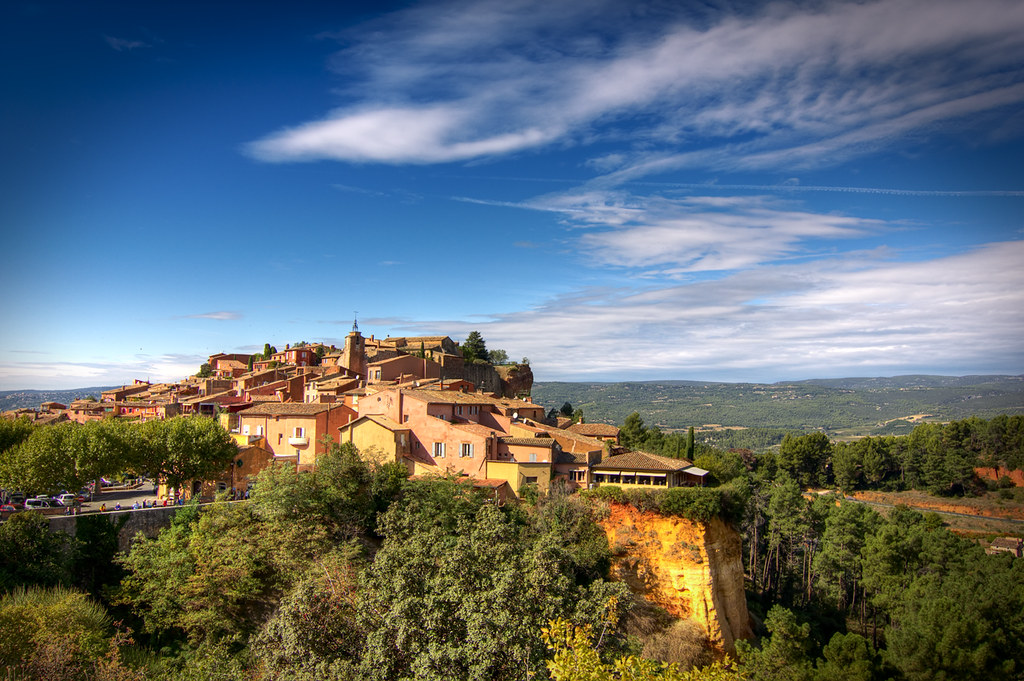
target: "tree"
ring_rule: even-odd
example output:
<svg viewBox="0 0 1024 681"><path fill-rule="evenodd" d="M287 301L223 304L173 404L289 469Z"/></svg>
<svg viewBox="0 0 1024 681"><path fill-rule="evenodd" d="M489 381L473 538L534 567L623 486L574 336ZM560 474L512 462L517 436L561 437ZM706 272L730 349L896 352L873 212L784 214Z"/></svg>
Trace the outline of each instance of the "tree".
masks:
<svg viewBox="0 0 1024 681"><path fill-rule="evenodd" d="M356 622L357 575L354 558L339 552L333 552L323 559L316 560L304 576L284 595L274 613L252 640L252 649L256 658L269 673L268 677L314 681L357 678L356 667L363 644L363 634Z"/></svg>
<svg viewBox="0 0 1024 681"><path fill-rule="evenodd" d="M777 461L780 468L787 471L805 488L827 483L827 476L825 467L832 454L832 444L824 433L816 432L796 437L787 434L780 447Z"/></svg>
<svg viewBox="0 0 1024 681"><path fill-rule="evenodd" d="M813 559L813 567L818 585L840 611L845 611L863 587L861 554L866 540L881 522L880 516L865 505L856 503L842 503L838 507L830 506L818 549Z"/></svg>
<svg viewBox="0 0 1024 681"><path fill-rule="evenodd" d="M816 678L820 681L872 681L877 678L881 678L879 656L866 638L854 633L835 633L823 650L823 660L817 661Z"/></svg>
<svg viewBox="0 0 1024 681"><path fill-rule="evenodd" d="M213 371L211 365L208 363L201 364L199 371L195 374L199 378L207 378L213 375Z"/></svg>
<svg viewBox="0 0 1024 681"><path fill-rule="evenodd" d="M169 487L178 488L185 482L196 479L207 479L211 474L223 471L238 452L237 446L230 436L216 420L197 416L178 416L170 419L150 421L141 425L140 457L137 465L140 469L166 482Z"/></svg>
<svg viewBox="0 0 1024 681"><path fill-rule="evenodd" d="M270 358L276 351L276 349L272 347L269 343L265 343L262 355L262 359L266 360Z"/></svg>
<svg viewBox="0 0 1024 681"><path fill-rule="evenodd" d="M18 587L37 586L52 586L69 583L69 568L72 546L66 533L50 533L48 520L44 516L31 512L13 514L8 520L0 524L0 545L3 549L0 553L0 591L8 591Z"/></svg>
<svg viewBox="0 0 1024 681"><path fill-rule="evenodd" d="M646 430L644 422L639 413L634 411L625 420L619 434L620 443L628 449L633 449L641 447L646 438Z"/></svg>
<svg viewBox="0 0 1024 681"><path fill-rule="evenodd" d="M128 438L132 427L127 424L113 420L83 424L65 422L35 430L26 440L6 452L0 460L0 483L10 489L28 489L43 493L55 493L61 490L78 490L88 481L103 476L122 472L131 465L130 453L132 448Z"/></svg>
<svg viewBox="0 0 1024 681"><path fill-rule="evenodd" d="M571 418L574 412L573 407L570 402L566 401L561 407L559 411L561 415L567 418Z"/></svg>
<svg viewBox="0 0 1024 681"><path fill-rule="evenodd" d="M500 365L504 364L508 362L508 355L506 351L501 349L490 350L488 354L489 361L493 364Z"/></svg>
<svg viewBox="0 0 1024 681"><path fill-rule="evenodd" d="M489 355L484 340L478 331L471 331L468 335L461 347L463 358L468 362L472 362L476 360L487 361Z"/></svg>
<svg viewBox="0 0 1024 681"><path fill-rule="evenodd" d="M613 681L618 680L641 681L741 681L746 678L742 671L729 668L728 662L715 662L710 665L699 669L683 670L676 664L667 664L631 655L621 656L610 662L603 661L599 648L601 641L594 643L594 626L589 624L578 627L562 618L552 621L542 629L543 640L552 655L546 666L554 681ZM601 627L602 635L609 625L615 623L607 617Z"/></svg>
<svg viewBox="0 0 1024 681"><path fill-rule="evenodd" d="M7 450L16 445L24 441L30 436L34 429L32 423L26 418L21 418L17 419L0 419L0 455Z"/></svg>
<svg viewBox="0 0 1024 681"><path fill-rule="evenodd" d="M83 593L64 587L31 587L17 589L0 597L0 624L3 628L3 634L0 638L0 668L6 668L9 674L17 666L30 673L24 677L7 676L7 678L43 678L41 671L61 669L60 678L82 678L88 663L106 652L109 646L108 634L110 620L103 606L91 600Z"/></svg>
<svg viewBox="0 0 1024 681"><path fill-rule="evenodd" d="M120 560L126 571L115 602L128 605L142 618L146 632L174 637L186 634L195 646L205 640L243 641L267 615L274 584L267 542L260 541L260 528L249 507L240 505L214 505L199 515L195 506L180 510L170 528L162 529L157 539L136 541L130 553Z"/></svg>
<svg viewBox="0 0 1024 681"><path fill-rule="evenodd" d="M771 636L766 640L762 640L760 648L754 648L748 641L738 641L737 646L743 670L755 681L809 681L812 677L812 668L809 656L811 643L810 636L810 626L806 623L800 624L792 611L777 605L770 609L765 620L765 625Z"/></svg>
<svg viewBox="0 0 1024 681"><path fill-rule="evenodd" d="M686 459L692 462L694 457L695 445L695 431L693 426L690 426L688 430L686 449Z"/></svg>
<svg viewBox="0 0 1024 681"><path fill-rule="evenodd" d="M586 586L575 583L576 564L561 539L550 532L530 532L519 509L501 509L454 481L418 481L410 486L402 501L393 504L383 516L380 527L385 538L365 576L359 607L359 621L367 635L362 670L366 678L383 679L416 678L449 679L518 679L543 667L544 647L538 632L545 622L559 616L595 622L611 596L622 597L623 586L598 580Z"/></svg>

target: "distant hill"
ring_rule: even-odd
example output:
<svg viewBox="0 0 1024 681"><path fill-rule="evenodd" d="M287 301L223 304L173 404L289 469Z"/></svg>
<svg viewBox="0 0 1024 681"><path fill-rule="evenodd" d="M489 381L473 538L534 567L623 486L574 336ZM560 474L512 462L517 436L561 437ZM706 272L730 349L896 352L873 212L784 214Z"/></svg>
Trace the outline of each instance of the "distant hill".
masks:
<svg viewBox="0 0 1024 681"><path fill-rule="evenodd" d="M4 411L22 408L38 408L41 403L51 401L66 404L75 399L93 396L98 400L102 392L119 386L99 386L74 389L70 390L24 390L0 391L0 411Z"/></svg>
<svg viewBox="0 0 1024 681"><path fill-rule="evenodd" d="M673 381L598 383L536 382L532 391L534 401L549 408L560 408L565 401L582 410L587 421L621 424L632 411L639 412L647 425L671 431L708 424L749 428L776 428L804 431L824 428L835 435L896 434L911 431L914 418L941 421L957 420L976 415L985 419L1000 414L1024 414L1024 376L968 376L958 377L915 375L894 377L821 379L764 384Z"/></svg>

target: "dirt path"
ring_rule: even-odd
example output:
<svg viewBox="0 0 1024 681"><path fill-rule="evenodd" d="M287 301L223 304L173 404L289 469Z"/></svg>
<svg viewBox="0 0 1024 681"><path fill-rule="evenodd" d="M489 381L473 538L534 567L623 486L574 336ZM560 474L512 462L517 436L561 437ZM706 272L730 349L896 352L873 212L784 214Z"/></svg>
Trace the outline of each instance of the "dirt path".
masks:
<svg viewBox="0 0 1024 681"><path fill-rule="evenodd" d="M891 508L896 505L903 505L921 512L933 512L941 516L952 531L965 535L994 534L1012 534L1018 536L1024 535L1024 505L1011 502L999 502L988 497L955 499L936 497L920 492L883 492L869 491L855 493L844 498L882 509Z"/></svg>

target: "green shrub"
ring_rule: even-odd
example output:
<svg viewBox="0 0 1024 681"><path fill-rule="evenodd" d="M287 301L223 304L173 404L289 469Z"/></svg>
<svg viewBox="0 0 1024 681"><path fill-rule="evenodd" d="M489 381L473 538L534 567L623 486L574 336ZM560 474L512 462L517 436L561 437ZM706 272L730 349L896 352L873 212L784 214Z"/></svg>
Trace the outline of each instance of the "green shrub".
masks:
<svg viewBox="0 0 1024 681"><path fill-rule="evenodd" d="M692 520L709 521L722 513L722 493L718 488L682 487L668 489L664 491L661 502L661 511L666 514L682 516Z"/></svg>
<svg viewBox="0 0 1024 681"><path fill-rule="evenodd" d="M614 485L603 485L596 488L581 492L582 498L619 503L625 503L625 494L622 488Z"/></svg>

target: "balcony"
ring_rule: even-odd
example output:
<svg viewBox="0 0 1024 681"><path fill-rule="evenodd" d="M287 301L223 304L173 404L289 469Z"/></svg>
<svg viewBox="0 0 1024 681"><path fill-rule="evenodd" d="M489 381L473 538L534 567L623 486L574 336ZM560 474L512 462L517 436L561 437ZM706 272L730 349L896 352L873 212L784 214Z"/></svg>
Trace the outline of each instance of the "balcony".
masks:
<svg viewBox="0 0 1024 681"><path fill-rule="evenodd" d="M297 447L302 446L307 446L309 442L309 437L288 437L288 445Z"/></svg>

